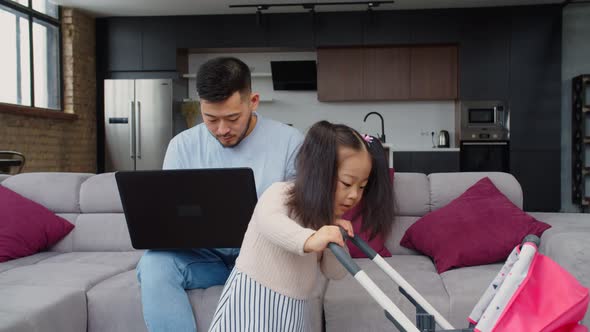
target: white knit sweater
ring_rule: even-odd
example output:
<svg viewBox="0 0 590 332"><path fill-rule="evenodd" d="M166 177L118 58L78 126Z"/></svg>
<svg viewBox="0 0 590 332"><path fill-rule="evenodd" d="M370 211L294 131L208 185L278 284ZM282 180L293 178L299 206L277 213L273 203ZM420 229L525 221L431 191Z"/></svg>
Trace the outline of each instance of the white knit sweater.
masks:
<svg viewBox="0 0 590 332"><path fill-rule="evenodd" d="M306 299L310 297L319 276L318 269L329 279L342 279L346 274L346 270L337 260L330 249L326 249L322 254L314 253L304 253L304 243L316 231L304 227L297 221L290 218L286 204L288 190L292 187L292 183L281 182L272 184L261 196L255 209L244 238L239 256L236 262L236 268L261 284L281 294L297 299Z"/></svg>

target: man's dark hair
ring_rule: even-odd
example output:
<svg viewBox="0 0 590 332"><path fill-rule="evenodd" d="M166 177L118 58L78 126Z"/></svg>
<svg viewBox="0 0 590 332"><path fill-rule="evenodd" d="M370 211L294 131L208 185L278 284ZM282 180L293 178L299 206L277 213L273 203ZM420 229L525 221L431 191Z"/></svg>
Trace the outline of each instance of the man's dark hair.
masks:
<svg viewBox="0 0 590 332"><path fill-rule="evenodd" d="M233 57L220 57L209 60L201 65L197 74L197 91L200 98L210 102L220 102L226 100L238 90L242 96L251 92L251 76L249 67L245 63L238 59Z"/></svg>
<svg viewBox="0 0 590 332"><path fill-rule="evenodd" d="M361 202L361 213L363 217L362 232L369 230L371 240L378 234L388 234L392 226L394 214L393 186L390 178L388 165L383 147L379 141L373 137L371 143L366 142L357 131L345 125L335 124L325 121L320 121L310 128L296 157L296 176L294 185L289 193L287 203L289 210L303 225L316 230L325 225L331 224L334 219L334 197L338 167L338 147L347 147L357 151L365 149L371 154L372 166L368 182L364 190Z"/></svg>

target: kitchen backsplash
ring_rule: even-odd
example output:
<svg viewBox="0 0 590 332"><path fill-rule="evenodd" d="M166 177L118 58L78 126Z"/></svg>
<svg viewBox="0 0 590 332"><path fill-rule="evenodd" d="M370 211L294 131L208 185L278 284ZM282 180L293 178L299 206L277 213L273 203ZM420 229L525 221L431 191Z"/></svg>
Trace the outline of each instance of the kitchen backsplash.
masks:
<svg viewBox="0 0 590 332"><path fill-rule="evenodd" d="M304 132L315 122L322 120L347 124L361 132L371 134L376 136L381 135L381 123L379 117L372 115L363 123L363 119L366 114L373 111L379 112L384 118L386 141L392 145L394 149L424 149L429 148L433 146L431 132L434 132L435 144L440 130L448 130L452 139L455 131L454 119L455 105L453 101L379 102L335 102L327 103L317 101L317 91L274 91L272 87L272 77L264 75L253 75L253 91L260 93L262 101L259 106L258 111L261 115L269 117L282 122L290 124ZM291 52L287 53L269 52L270 53L192 54L189 58L189 71L195 74L200 65L208 59L221 55L238 57L252 68L253 74L270 73L270 61L289 60L316 60L316 52ZM189 97L197 98L195 78L189 78ZM451 138L451 147L455 146Z"/></svg>

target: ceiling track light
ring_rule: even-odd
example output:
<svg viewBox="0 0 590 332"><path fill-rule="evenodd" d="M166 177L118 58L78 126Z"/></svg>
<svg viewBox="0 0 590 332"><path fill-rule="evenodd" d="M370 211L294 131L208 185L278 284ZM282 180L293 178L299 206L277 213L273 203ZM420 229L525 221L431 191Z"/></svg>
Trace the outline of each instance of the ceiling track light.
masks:
<svg viewBox="0 0 590 332"><path fill-rule="evenodd" d="M258 16L260 15L262 10L266 10L272 7L303 7L304 9L308 9L311 13L315 13L315 7L319 6L352 5L368 5L368 11L370 11L374 8L379 6L382 4L393 4L395 1L355 1L353 2L328 2L320 3L316 2L310 3L290 3L268 4L257 4L235 5L229 5L229 8L256 8Z"/></svg>

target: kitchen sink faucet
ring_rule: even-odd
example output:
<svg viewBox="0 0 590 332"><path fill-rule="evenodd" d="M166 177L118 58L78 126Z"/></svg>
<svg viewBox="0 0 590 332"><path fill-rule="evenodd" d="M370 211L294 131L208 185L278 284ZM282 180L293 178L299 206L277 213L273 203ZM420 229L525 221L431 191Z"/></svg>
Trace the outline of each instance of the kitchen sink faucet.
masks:
<svg viewBox="0 0 590 332"><path fill-rule="evenodd" d="M386 141L386 137L384 131L384 120L381 114L377 112L371 112L367 114L366 114L363 121L366 122L367 119L370 115L375 114L379 116L381 120L381 130L382 132L380 137L377 138L383 143L387 142Z"/></svg>

